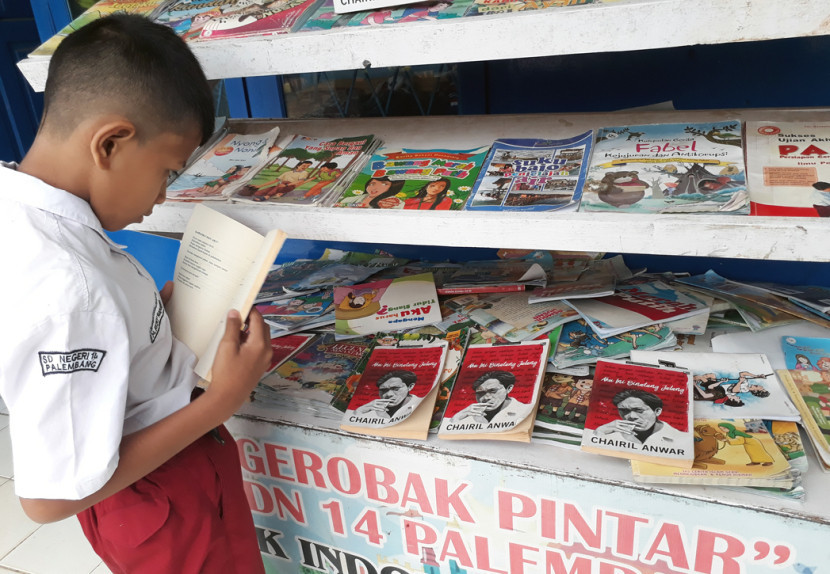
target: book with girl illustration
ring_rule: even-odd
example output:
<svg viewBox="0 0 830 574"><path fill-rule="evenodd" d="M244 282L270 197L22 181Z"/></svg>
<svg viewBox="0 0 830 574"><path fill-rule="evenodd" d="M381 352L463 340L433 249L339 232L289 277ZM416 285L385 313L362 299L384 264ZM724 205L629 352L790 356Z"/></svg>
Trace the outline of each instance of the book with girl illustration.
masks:
<svg viewBox="0 0 830 574"><path fill-rule="evenodd" d="M428 434L434 406L438 393L448 346L447 341L436 338L430 341L422 340L409 342L400 340L395 344L373 346L342 419L340 428L351 432L380 436L425 440Z"/></svg>
<svg viewBox="0 0 830 574"><path fill-rule="evenodd" d="M295 135L284 145L282 150L257 171L244 186L239 187L229 198L234 201L252 203L274 203L300 205L310 205L325 204L330 197L342 190L341 186L353 176L379 142L371 135L325 139L300 135Z"/></svg>
<svg viewBox="0 0 830 574"><path fill-rule="evenodd" d="M171 182L167 187L166 198L170 201L189 201L224 200L240 186L250 179L280 149L277 142L280 131L278 126L266 132L247 134L229 132L223 136Z"/></svg>
<svg viewBox="0 0 830 574"><path fill-rule="evenodd" d="M474 439L530 442L549 348L549 340L545 338L516 344L469 344L438 431L438 437L447 440L463 440Z"/></svg>
<svg viewBox="0 0 830 574"><path fill-rule="evenodd" d="M742 141L742 125L740 119L719 122L634 125L604 127L596 131L593 153L580 207L581 211L648 213L688 213L695 212L749 214Z"/></svg>
<svg viewBox="0 0 830 574"><path fill-rule="evenodd" d="M576 209L580 201L593 141L593 132L589 131L563 140L523 139L498 139L493 144L478 178L466 209L471 210L545 211L554 210Z"/></svg>
<svg viewBox="0 0 830 574"><path fill-rule="evenodd" d="M490 146L477 148L461 150L443 149L382 148L373 156L333 205L337 207L421 210L463 210Z"/></svg>

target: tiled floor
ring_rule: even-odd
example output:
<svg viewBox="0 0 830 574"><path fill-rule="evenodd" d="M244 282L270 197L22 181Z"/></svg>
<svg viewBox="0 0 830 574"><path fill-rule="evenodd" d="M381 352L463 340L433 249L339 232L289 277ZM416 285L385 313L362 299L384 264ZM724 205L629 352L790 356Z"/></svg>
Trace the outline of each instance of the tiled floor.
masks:
<svg viewBox="0 0 830 574"><path fill-rule="evenodd" d="M0 413L0 574L20 573L31 574L111 574L109 570L92 550L83 535L77 520L73 518L47 525L38 525L25 516L14 493L13 471L8 422L8 416Z"/></svg>

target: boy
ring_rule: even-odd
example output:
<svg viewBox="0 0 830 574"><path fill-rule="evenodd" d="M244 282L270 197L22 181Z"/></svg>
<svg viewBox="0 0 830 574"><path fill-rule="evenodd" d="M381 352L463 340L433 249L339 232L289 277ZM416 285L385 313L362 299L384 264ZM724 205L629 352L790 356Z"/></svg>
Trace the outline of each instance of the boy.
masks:
<svg viewBox="0 0 830 574"><path fill-rule="evenodd" d="M163 306L172 286L158 293L148 272L106 238L103 230L116 230L140 221L164 200L169 171L181 168L195 148L209 137L214 122L210 88L194 56L172 31L138 16L112 15L84 27L65 38L51 59L42 122L34 143L20 165L0 165L0 264L9 276L0 307L9 327L0 337L0 392L9 408L17 494L27 515L37 522L51 522L77 514L87 538L113 573L248 574L264 570L242 485L236 445L221 424L241 406L269 363L271 353L267 331L259 313L252 312L246 332L237 312L229 312L227 329L213 368L213 382L205 393L191 401L194 357L172 334Z"/></svg>

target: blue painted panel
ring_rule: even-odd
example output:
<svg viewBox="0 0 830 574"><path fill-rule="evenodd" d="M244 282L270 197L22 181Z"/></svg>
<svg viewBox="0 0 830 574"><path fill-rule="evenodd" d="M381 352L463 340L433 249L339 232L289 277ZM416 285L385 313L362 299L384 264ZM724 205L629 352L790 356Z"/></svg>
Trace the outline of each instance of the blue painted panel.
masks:
<svg viewBox="0 0 830 574"><path fill-rule="evenodd" d="M41 43L48 39L72 20L70 9L66 0L30 0L31 9L32 9L37 26L38 35ZM21 0L19 4L25 4Z"/></svg>
<svg viewBox="0 0 830 574"><path fill-rule="evenodd" d="M266 76L262 77L255 77L245 78L244 82L246 87L249 107L251 117L260 118L286 118L286 112L282 88L282 76Z"/></svg>
<svg viewBox="0 0 830 574"><path fill-rule="evenodd" d="M173 279L176 259L180 245L180 241L162 236L129 230L123 230L114 232L107 232L108 236L116 243L122 246L141 263L154 279L159 290L163 287L166 282Z"/></svg>

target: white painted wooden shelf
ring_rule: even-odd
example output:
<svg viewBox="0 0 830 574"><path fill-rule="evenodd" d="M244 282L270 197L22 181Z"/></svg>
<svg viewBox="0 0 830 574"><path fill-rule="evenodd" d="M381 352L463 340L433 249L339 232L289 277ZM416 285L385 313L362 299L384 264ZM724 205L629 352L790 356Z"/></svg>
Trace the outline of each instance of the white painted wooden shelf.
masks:
<svg viewBox="0 0 830 574"><path fill-rule="evenodd" d="M823 262L830 261L830 222L820 218L759 217L715 214L650 215L570 212L513 213L509 212L441 212L282 206L206 202L210 206L263 233L276 227L285 230L290 237L319 240L477 247L547 249ZM720 110L683 112L674 111L588 114L537 114L409 118L313 120L264 120L233 123L234 128L254 132L276 123L284 135L294 133L323 137L376 134L389 145L418 149L431 147L464 149L485 145L500 137L567 137L605 125L687 122L732 119L828 118L830 110ZM188 203L170 203L157 207L153 215L132 229L173 233L183 231L193 206Z"/></svg>
<svg viewBox="0 0 830 574"><path fill-rule="evenodd" d="M693 45L767 40L830 34L830 3L822 0L639 0L601 0L594 4L544 10L378 26L343 27L331 30L237 39L211 40L191 43L193 50L211 79L354 69L369 65L377 67L479 61L588 53L629 51ZM27 58L17 64L35 90L42 91L47 76L48 58Z"/></svg>

